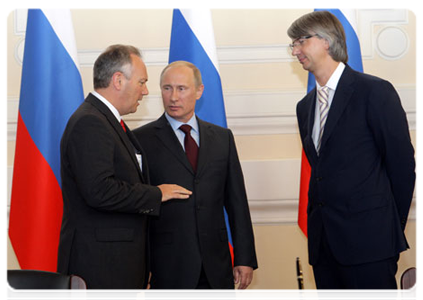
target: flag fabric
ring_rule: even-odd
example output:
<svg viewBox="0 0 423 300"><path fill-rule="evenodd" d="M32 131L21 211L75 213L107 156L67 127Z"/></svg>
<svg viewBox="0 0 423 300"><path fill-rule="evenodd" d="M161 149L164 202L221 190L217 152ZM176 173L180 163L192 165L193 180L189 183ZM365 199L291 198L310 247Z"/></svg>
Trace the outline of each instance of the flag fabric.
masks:
<svg viewBox="0 0 423 300"><path fill-rule="evenodd" d="M62 217L63 203L61 191L60 162L60 141L68 119L84 99L80 73L78 68L77 53L70 10L51 10L29 9L28 14L22 72L15 155L13 174L9 228L9 237L21 268L49 271L56 271L57 255Z"/></svg>
<svg viewBox="0 0 423 300"><path fill-rule="evenodd" d="M180 60L188 61L194 64L200 70L205 88L201 98L197 101L195 110L196 114L203 120L223 127L227 127L226 116L221 81L219 73L218 63L211 16L210 10L196 9L174 9L173 14L171 37L169 56L169 63ZM233 244L226 210L224 209L225 220L228 232L229 246L233 263Z"/></svg>
<svg viewBox="0 0 423 300"><path fill-rule="evenodd" d="M356 11L349 9L314 9L317 11L325 10L330 12L336 16L343 26L345 32L348 57L348 65L356 71L363 72L363 69L361 53L359 41L357 33L356 18ZM299 203L298 218L298 224L303 233L307 236L307 215L308 193L309 183L311 172L311 168L303 150L302 153L300 187ZM308 80L307 93L315 88L315 78L313 74L309 72Z"/></svg>
<svg viewBox="0 0 423 300"><path fill-rule="evenodd" d="M298 224L305 236L307 236L307 210L308 198L309 182L311 175L311 167L305 154L304 150L302 150L301 163L300 187L299 197Z"/></svg>

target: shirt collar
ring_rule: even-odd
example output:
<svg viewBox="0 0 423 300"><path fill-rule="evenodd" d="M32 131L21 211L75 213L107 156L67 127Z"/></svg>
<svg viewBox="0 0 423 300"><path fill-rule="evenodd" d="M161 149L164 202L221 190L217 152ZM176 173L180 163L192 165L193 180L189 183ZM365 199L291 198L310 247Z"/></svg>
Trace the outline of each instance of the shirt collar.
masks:
<svg viewBox="0 0 423 300"><path fill-rule="evenodd" d="M332 90L336 90L337 85L340 79L345 68L345 64L342 62L340 62L335 70L329 79L325 86L329 87ZM316 85L317 89L320 89L321 87L316 80Z"/></svg>
<svg viewBox="0 0 423 300"><path fill-rule="evenodd" d="M186 123L181 122L173 118L166 113L165 112L165 116L174 131L178 130L181 125L187 124L191 126L194 131L199 132L198 122L197 121L195 113L193 115L190 120Z"/></svg>
<svg viewBox="0 0 423 300"><path fill-rule="evenodd" d="M108 107L113 114L119 122L120 122L122 118L121 117L117 109L104 97L97 92L96 91L90 92L95 96Z"/></svg>

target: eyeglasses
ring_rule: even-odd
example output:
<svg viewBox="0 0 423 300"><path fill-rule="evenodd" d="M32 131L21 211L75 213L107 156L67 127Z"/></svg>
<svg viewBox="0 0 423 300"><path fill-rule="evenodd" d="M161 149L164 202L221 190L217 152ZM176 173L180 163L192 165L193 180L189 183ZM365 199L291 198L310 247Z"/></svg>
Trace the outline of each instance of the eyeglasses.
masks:
<svg viewBox="0 0 423 300"><path fill-rule="evenodd" d="M292 52L295 48L301 48L306 39L310 39L310 38L318 36L318 34L313 34L315 35L304 36L300 37L293 42L292 44L289 44L289 46Z"/></svg>

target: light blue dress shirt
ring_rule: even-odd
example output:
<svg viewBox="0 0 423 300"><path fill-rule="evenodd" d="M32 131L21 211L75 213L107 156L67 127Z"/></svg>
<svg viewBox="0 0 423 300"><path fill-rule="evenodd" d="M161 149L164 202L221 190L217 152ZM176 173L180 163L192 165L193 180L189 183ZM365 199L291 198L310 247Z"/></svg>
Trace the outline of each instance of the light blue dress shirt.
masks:
<svg viewBox="0 0 423 300"><path fill-rule="evenodd" d="M190 120L186 123L181 122L173 118L166 113L165 112L165 116L171 126L177 137L181 145L185 152L184 142L185 134L182 130L178 128L182 125L186 124L191 126L192 127L191 131L191 135L199 147L200 147L200 143L199 128L195 113L194 114Z"/></svg>

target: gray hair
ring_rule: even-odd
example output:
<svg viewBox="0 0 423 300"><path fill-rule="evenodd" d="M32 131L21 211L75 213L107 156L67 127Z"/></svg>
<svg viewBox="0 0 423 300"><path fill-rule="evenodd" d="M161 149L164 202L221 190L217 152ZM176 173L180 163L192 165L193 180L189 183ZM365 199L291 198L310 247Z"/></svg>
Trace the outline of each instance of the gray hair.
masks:
<svg viewBox="0 0 423 300"><path fill-rule="evenodd" d="M183 66L187 67L193 70L194 75L194 79L195 87L197 88L204 83L202 83L202 78L200 70L193 64L187 61L174 61L166 66L161 73L160 78L160 85L161 87L163 77L165 72L172 67Z"/></svg>
<svg viewBox="0 0 423 300"><path fill-rule="evenodd" d="M131 55L137 56L141 58L141 53L136 47L128 45L118 45L110 45L97 59L94 64L93 77L94 89L107 88L109 85L114 73L118 72L122 72L127 79L131 78L132 70L132 62Z"/></svg>
<svg viewBox="0 0 423 300"><path fill-rule="evenodd" d="M303 36L307 36L315 34L320 38L327 40L329 44L329 54L335 61L340 62L347 63L348 57L345 33L342 25L338 19L331 13L327 11L314 11L299 18L291 24L287 31L289 37L294 40Z"/></svg>

